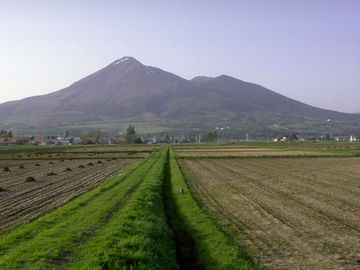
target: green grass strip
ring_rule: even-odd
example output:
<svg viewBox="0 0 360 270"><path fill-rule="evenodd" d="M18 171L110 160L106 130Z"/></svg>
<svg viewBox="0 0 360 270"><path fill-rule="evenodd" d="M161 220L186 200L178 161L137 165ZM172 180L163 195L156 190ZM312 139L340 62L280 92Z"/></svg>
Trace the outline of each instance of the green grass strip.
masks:
<svg viewBox="0 0 360 270"><path fill-rule="evenodd" d="M211 269L213 270L222 269L226 270L231 269L258 269L250 260L247 255L242 253L237 245L230 240L219 228L218 226L198 204L195 200L186 182L178 164L174 152L170 148L170 172L169 176L170 180L169 187L171 191L169 199L169 214L170 222L176 238L190 238L188 241L192 241L200 264L199 268ZM183 252L180 247L177 252ZM184 257L184 253L179 255Z"/></svg>
<svg viewBox="0 0 360 270"><path fill-rule="evenodd" d="M165 172L165 163L168 158L167 147L161 151L161 157L148 173L145 179L124 208L118 215L114 216L111 222L95 237L89 241L88 245L77 254L68 269L82 269L86 270L103 269L141 269L152 270L179 269L176 260L174 243L172 237L172 233L167 223L163 197L163 188Z"/></svg>
<svg viewBox="0 0 360 270"><path fill-rule="evenodd" d="M147 173L157 161L159 155L157 154L146 162L142 163L142 166L138 165L129 170L125 176L116 177L92 191L82 196L63 207L51 213L40 218L32 223L21 226L0 239L0 269L57 269L59 265L66 263L66 259L74 252L78 246L109 221L114 212L119 211L126 202L132 193L144 179L144 177Z"/></svg>

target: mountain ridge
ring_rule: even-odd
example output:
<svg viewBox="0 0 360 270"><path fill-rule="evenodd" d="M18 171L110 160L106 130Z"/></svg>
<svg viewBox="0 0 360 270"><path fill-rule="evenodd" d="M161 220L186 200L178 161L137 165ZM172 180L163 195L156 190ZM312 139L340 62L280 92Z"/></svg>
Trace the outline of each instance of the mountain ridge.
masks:
<svg viewBox="0 0 360 270"><path fill-rule="evenodd" d="M325 132L327 119L331 118L333 132L338 133L358 132L360 128L360 116L355 114L348 114L317 108L287 97L257 84L240 80L227 75L221 75L214 77L198 76L188 80L174 74L155 67L144 65L134 58L129 56L125 56L114 61L103 68L89 75L58 91L48 94L0 104L0 126L13 130L19 133L24 133L47 130L66 129L73 127L88 128L102 128L107 123L112 123L112 128L107 127L108 131L116 131L116 123L120 126L133 121L141 125L163 128L169 131L213 130L217 127L223 125L230 126L239 133L250 132L258 134L275 134L290 130L305 134L320 134Z"/></svg>

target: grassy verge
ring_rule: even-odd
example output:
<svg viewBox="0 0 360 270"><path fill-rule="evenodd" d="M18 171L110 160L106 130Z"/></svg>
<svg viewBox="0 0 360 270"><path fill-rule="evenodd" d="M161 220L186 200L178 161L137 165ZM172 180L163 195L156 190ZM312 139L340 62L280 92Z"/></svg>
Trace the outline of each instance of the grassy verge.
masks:
<svg viewBox="0 0 360 270"><path fill-rule="evenodd" d="M170 224L174 232L175 238L178 244L177 252L179 262L183 269L188 268L188 263L192 264L192 269L258 269L249 259L247 255L242 253L236 245L222 232L211 218L198 205L185 181L182 173L175 157L174 152L170 149L169 178L167 182L168 196L168 209ZM198 256L193 256L195 251Z"/></svg>
<svg viewBox="0 0 360 270"><path fill-rule="evenodd" d="M164 149L159 160L149 172L143 182L124 208L118 215L114 216L108 226L89 242L87 246L74 256L74 261L69 265L69 269L84 269L88 270L99 269L178 269L175 253L174 245L171 231L167 223L163 197L162 193L165 174L165 164L168 158L168 150Z"/></svg>

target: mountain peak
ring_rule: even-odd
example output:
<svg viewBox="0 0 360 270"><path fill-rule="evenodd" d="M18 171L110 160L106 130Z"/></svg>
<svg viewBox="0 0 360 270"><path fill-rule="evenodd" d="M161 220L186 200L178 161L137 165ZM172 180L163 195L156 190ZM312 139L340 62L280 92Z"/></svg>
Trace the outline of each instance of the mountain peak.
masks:
<svg viewBox="0 0 360 270"><path fill-rule="evenodd" d="M127 64L136 62L141 63L139 62L133 57L127 56L125 56L117 60L110 64L113 66L121 64L125 64L125 63Z"/></svg>

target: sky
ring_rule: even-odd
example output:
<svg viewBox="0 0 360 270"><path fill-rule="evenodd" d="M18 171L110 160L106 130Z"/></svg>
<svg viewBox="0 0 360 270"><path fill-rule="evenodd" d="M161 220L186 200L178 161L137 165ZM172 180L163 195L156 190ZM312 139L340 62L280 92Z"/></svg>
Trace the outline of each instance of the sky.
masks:
<svg viewBox="0 0 360 270"><path fill-rule="evenodd" d="M219 1L181 0L154 1L64 0L0 0L0 103L59 90L124 56L132 56L144 64L158 67L188 79L201 75L208 76L228 75L264 86L274 91L314 106L350 113L360 111L360 0L255 0Z"/></svg>

